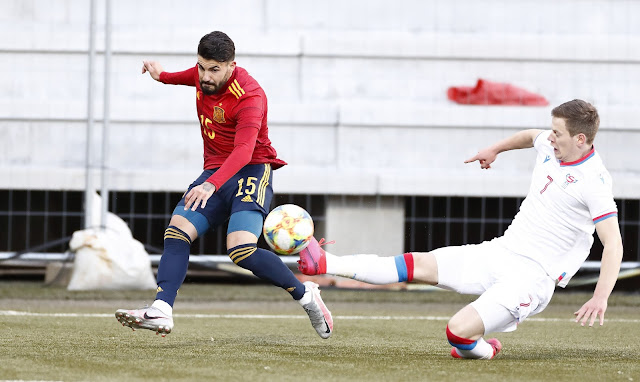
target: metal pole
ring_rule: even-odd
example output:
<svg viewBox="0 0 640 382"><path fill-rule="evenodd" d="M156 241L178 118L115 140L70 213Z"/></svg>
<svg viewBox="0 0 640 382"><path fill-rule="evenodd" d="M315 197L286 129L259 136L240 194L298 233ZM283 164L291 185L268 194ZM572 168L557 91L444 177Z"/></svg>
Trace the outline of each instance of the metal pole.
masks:
<svg viewBox="0 0 640 382"><path fill-rule="evenodd" d="M102 203L100 224L102 228L106 228L106 219L108 211L109 199L109 191L107 182L108 160L108 137L110 117L110 75L111 53L111 14L110 10L111 0L105 0L105 10L106 14L105 25L105 41L104 64L104 86L103 109L102 151L101 180L101 195Z"/></svg>
<svg viewBox="0 0 640 382"><path fill-rule="evenodd" d="M84 223L85 229L91 227L92 223L92 202L94 191L91 160L91 154L92 134L94 121L93 110L93 77L95 54L95 47L94 42L96 26L95 25L95 0L90 0L89 43L88 74L87 109L86 147L85 161L86 179L84 200L85 216L85 221Z"/></svg>

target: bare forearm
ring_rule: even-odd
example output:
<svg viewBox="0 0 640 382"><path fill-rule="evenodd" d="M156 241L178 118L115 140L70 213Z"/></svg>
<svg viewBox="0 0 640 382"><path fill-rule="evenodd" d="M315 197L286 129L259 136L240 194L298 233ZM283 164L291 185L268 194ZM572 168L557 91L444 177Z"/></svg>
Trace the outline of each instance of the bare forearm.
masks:
<svg viewBox="0 0 640 382"><path fill-rule="evenodd" d="M529 148L533 147L534 141L538 134L543 131L536 129L529 129L520 131L502 140L497 142L491 146L491 150L493 150L497 153L499 153L511 150L518 149Z"/></svg>
<svg viewBox="0 0 640 382"><path fill-rule="evenodd" d="M465 163L470 163L478 160L482 169L487 169L491 168L491 164L496 160L497 155L505 151L533 147L535 138L543 131L536 129L529 129L520 131L488 147L481 150L474 156L466 160Z"/></svg>
<svg viewBox="0 0 640 382"><path fill-rule="evenodd" d="M601 264L600 275L594 291L594 297L604 298L608 298L614 288L619 272L622 259L622 244L617 244L615 245L605 245L603 252Z"/></svg>

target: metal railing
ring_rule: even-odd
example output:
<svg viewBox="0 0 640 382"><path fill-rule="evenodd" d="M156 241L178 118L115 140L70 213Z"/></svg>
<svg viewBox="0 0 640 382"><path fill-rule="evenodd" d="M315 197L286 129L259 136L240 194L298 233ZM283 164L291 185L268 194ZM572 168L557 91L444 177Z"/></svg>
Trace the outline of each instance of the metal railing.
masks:
<svg viewBox="0 0 640 382"><path fill-rule="evenodd" d="M476 243L501 235L511 222L521 203L522 198L454 197L415 197L405 197L405 236L404 247L406 251L427 251L443 246ZM82 191L0 190L0 253L8 254L39 247L38 252L63 253L68 249L68 242L56 242L84 228L83 198ZM181 193L165 192L110 192L109 197L110 210L128 223L134 237L145 245L149 253L160 253L163 245L163 234L174 207L181 197ZM640 262L640 200L616 200L619 211L619 219L624 245L624 262ZM273 206L288 203L297 204L308 210L314 219L319 237L324 233L325 213L328 197L324 195L301 195L286 194L274 196ZM226 225L206 234L192 249L192 255L217 255L226 253ZM602 245L596 237L589 260L599 261L602 251Z"/></svg>

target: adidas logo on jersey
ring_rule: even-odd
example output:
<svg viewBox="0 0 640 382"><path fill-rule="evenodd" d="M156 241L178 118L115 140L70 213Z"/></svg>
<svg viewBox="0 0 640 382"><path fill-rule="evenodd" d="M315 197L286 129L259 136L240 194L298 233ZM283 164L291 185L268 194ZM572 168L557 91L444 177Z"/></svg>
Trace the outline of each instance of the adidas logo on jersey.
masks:
<svg viewBox="0 0 640 382"><path fill-rule="evenodd" d="M252 200L251 196L247 195L240 200L243 202L253 202L253 198Z"/></svg>

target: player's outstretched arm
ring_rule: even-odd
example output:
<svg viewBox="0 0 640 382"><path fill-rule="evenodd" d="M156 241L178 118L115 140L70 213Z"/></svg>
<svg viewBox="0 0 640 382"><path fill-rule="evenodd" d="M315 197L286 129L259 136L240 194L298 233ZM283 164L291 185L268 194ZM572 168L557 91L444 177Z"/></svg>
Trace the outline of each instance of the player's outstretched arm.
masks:
<svg viewBox="0 0 640 382"><path fill-rule="evenodd" d="M474 156L464 161L464 163L471 163L478 160L482 169L487 169L491 168L491 164L495 161L498 154L502 152L517 149L528 148L533 147L534 139L543 131L538 129L527 129L519 132L488 147L481 150Z"/></svg>
<svg viewBox="0 0 640 382"><path fill-rule="evenodd" d="M164 71L163 68L160 63L159 63L155 61L151 61L143 60L142 74L149 72L150 76L156 81L160 81L160 74Z"/></svg>
<svg viewBox="0 0 640 382"><path fill-rule="evenodd" d="M580 322L583 327L587 322L591 328L598 316L600 325L604 325L604 315L607 308L607 301L615 285L619 272L622 259L623 251L622 241L617 218L611 217L595 224L598 235L604 247L601 262L601 266L599 278L595 288L593 297L582 306L579 310L574 313L576 317L576 322Z"/></svg>

